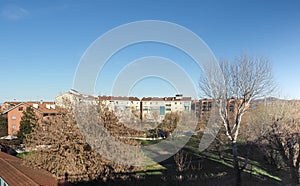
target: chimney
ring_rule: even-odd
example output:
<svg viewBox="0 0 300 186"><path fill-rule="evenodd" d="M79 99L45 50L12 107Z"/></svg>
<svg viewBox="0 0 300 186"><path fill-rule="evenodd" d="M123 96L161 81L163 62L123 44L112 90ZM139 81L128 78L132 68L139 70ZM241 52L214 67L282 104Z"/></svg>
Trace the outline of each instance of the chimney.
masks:
<svg viewBox="0 0 300 186"><path fill-rule="evenodd" d="M183 95L181 94L176 94L175 100L176 98L176 100L179 99L179 100L182 99Z"/></svg>
<svg viewBox="0 0 300 186"><path fill-rule="evenodd" d="M35 104L34 102L33 107L37 109L38 108L38 104L36 102Z"/></svg>
<svg viewBox="0 0 300 186"><path fill-rule="evenodd" d="M50 104L46 104L46 108L49 109L51 109L51 105Z"/></svg>

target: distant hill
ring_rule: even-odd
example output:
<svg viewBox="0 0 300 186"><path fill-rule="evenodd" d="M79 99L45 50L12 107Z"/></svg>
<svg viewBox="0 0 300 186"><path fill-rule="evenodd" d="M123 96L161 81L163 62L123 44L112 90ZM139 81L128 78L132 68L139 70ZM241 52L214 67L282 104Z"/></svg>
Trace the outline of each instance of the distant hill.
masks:
<svg viewBox="0 0 300 186"><path fill-rule="evenodd" d="M283 101L285 100L274 97L267 97L265 98L257 99L252 102L258 103L269 102L279 101Z"/></svg>
<svg viewBox="0 0 300 186"><path fill-rule="evenodd" d="M257 99L255 100L251 103L255 105L257 104L270 103L274 102L287 103L285 102L294 103L299 103L300 105L300 100L296 100L294 99L292 100L282 99L274 97L265 97L267 98Z"/></svg>

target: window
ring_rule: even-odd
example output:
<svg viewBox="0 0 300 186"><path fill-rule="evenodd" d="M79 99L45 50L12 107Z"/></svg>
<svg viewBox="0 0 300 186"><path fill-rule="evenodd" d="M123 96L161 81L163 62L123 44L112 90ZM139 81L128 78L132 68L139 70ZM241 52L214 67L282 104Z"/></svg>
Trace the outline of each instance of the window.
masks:
<svg viewBox="0 0 300 186"><path fill-rule="evenodd" d="M3 186L8 186L8 185L2 177L0 175L0 185Z"/></svg>
<svg viewBox="0 0 300 186"><path fill-rule="evenodd" d="M208 109L211 110L212 106L212 105L211 101L209 104L208 102Z"/></svg>
<svg viewBox="0 0 300 186"><path fill-rule="evenodd" d="M164 106L160 106L160 115L165 115L165 107Z"/></svg>
<svg viewBox="0 0 300 186"><path fill-rule="evenodd" d="M23 111L23 107L19 107L18 110L19 111Z"/></svg>
<svg viewBox="0 0 300 186"><path fill-rule="evenodd" d="M203 102L202 109L202 111L210 111L212 106L212 103L210 102Z"/></svg>
<svg viewBox="0 0 300 186"><path fill-rule="evenodd" d="M12 116L11 118L12 120L16 120L16 116Z"/></svg>

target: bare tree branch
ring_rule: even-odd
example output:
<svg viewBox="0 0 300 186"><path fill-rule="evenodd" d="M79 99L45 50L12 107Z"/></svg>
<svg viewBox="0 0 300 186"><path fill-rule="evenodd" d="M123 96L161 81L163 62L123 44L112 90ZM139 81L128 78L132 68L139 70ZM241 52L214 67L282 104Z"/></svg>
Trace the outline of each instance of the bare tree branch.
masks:
<svg viewBox="0 0 300 186"><path fill-rule="evenodd" d="M226 60L221 60L219 68L221 69L224 78L220 78L216 75L219 69L216 66L210 65L205 66L205 78L199 78L199 86L201 93L204 97L213 99L219 110L219 116L225 129L225 133L232 144L234 160L233 164L237 173L237 185L241 185L241 181L240 170L237 155L237 147L236 143L238 138L240 126L243 116L249 108L252 101L255 99L269 95L274 90L274 86L270 62L266 57L257 58L249 57L245 55L238 56L230 63ZM234 108L231 110L231 104L234 104Z"/></svg>

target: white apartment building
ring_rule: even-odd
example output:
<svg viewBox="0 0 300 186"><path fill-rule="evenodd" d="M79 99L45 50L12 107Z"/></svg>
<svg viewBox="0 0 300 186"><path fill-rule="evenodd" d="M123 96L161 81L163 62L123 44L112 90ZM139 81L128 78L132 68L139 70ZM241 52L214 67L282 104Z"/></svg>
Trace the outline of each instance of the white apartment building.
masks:
<svg viewBox="0 0 300 186"><path fill-rule="evenodd" d="M85 101L85 102L93 105L97 105L98 104L97 99L98 98L94 96L81 94L76 91L71 89L71 90L62 94L58 95L55 99L55 103L56 105L62 107L60 108L64 108L68 105L65 104L71 104L70 106L76 102L74 101Z"/></svg>
<svg viewBox="0 0 300 186"><path fill-rule="evenodd" d="M84 101L96 106L100 103L103 107L115 112L115 114L119 117L120 121L125 120L129 118L134 116L136 119L140 119L145 121L154 122L161 122L164 118L166 113L177 112L179 113L191 111L191 103L192 105L191 97L184 97L180 94L178 94L173 97L144 97L140 100L139 98L135 97L111 96L102 96L94 97L96 96L85 95L81 94L74 90L71 90L56 97L56 105L61 107L65 107L66 101L64 100L69 100L72 105L76 101L84 100Z"/></svg>
<svg viewBox="0 0 300 186"><path fill-rule="evenodd" d="M129 110L133 112L140 112L140 100L136 97L132 97L114 96L99 96L98 99L101 104L104 104L102 105L110 110L113 110L117 115L122 113L127 110Z"/></svg>
<svg viewBox="0 0 300 186"><path fill-rule="evenodd" d="M187 112L191 111L191 97L184 97L180 94L178 94L174 97L145 97L141 99L141 106L142 110L141 115L142 119L148 121L161 121L163 120L166 113L175 112L181 113L183 112Z"/></svg>

